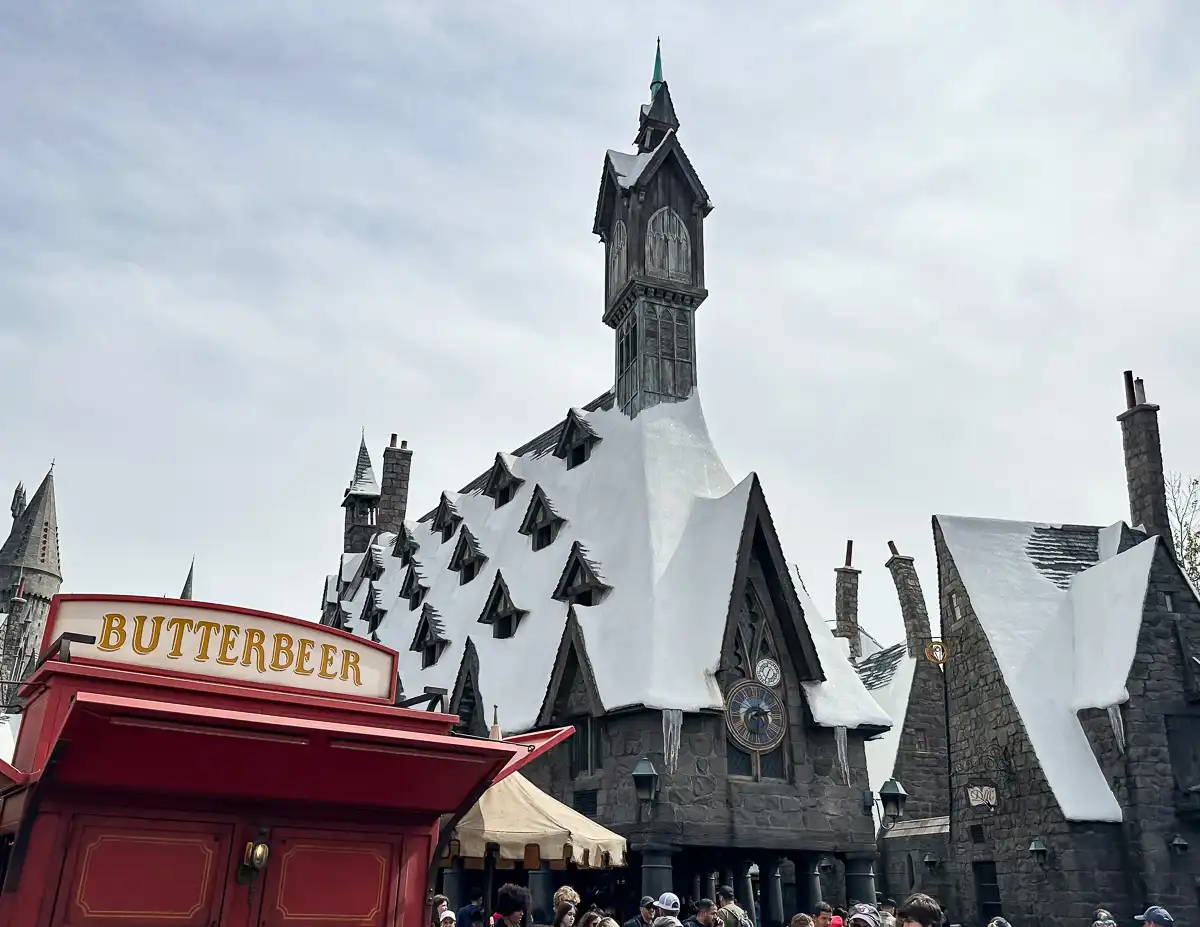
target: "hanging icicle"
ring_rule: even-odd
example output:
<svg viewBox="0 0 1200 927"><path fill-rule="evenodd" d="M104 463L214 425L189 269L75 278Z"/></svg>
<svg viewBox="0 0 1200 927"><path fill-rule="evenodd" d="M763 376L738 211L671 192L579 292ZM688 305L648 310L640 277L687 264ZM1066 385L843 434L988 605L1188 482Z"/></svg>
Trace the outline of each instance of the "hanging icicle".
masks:
<svg viewBox="0 0 1200 927"><path fill-rule="evenodd" d="M681 743L681 732L683 716L683 711L676 709L662 709L662 716L664 753L664 761L667 774L672 774L676 771Z"/></svg>
<svg viewBox="0 0 1200 927"><path fill-rule="evenodd" d="M835 728L835 740L838 762L846 785L850 786L850 773L848 759L847 734L847 728L844 726L839 726Z"/></svg>
<svg viewBox="0 0 1200 927"><path fill-rule="evenodd" d="M1119 753L1123 755L1126 749L1125 734L1123 719L1119 705L1112 705L1107 709L1114 736Z"/></svg>

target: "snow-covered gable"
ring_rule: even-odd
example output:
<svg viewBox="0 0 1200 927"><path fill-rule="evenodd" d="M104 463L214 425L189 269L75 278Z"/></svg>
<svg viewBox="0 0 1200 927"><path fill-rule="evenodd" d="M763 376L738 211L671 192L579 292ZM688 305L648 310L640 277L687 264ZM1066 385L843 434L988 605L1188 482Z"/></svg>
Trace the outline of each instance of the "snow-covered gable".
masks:
<svg viewBox="0 0 1200 927"><path fill-rule="evenodd" d="M382 574L369 583L360 579L340 592L352 632L372 636L400 652L400 676L408 692L432 685L453 691L469 636L478 654L478 693L488 706L496 704L508 730L533 728L542 709L566 625L568 604L556 598L575 552L584 559L595 580L607 587L594 605L574 607L598 697L607 711L633 705L690 711L724 708L716 675L754 474L734 484L711 443L698 394L685 402L655 406L631 420L615 409L573 410L568 419L581 419L594 437L589 459L573 467L555 455L560 428L499 459L519 484L503 504L486 494L494 468L460 493L447 493L436 511L404 527L419 548L402 558L395 534L381 533L372 549L386 553ZM802 601L826 681L804 684L817 722L832 726L887 726L888 719L868 695L804 593ZM534 551L535 535L521 530L535 493L544 497L553 515L563 520L548 545ZM512 637L494 636L488 605L498 572L520 618ZM426 605L436 613L443 647L435 664L424 667L415 636ZM474 549L487 560L467 582L450 566L464 527L470 531ZM411 568L425 590L417 610L399 593ZM450 510L461 520L448 540L442 533ZM344 556L340 576L356 572ZM373 597L383 608L367 608Z"/></svg>
<svg viewBox="0 0 1200 927"><path fill-rule="evenodd" d="M1125 684L1134 658L1152 561L1158 541L1153 537L1117 555L1112 529L939 516L936 520L978 620L982 626L1049 785L1067 820L1121 822L1122 813L1076 714L1084 708L1106 708L1128 700Z"/></svg>
<svg viewBox="0 0 1200 927"><path fill-rule="evenodd" d="M624 189L628 189L634 186L656 153L657 148L643 153L629 153L612 150L607 150L607 157L611 164L616 175L618 184Z"/></svg>
<svg viewBox="0 0 1200 927"><path fill-rule="evenodd" d="M902 642L858 660L857 671L870 694L891 719L893 727L865 745L870 787L875 792L893 775L901 735L907 712L917 660L908 655L906 643Z"/></svg>

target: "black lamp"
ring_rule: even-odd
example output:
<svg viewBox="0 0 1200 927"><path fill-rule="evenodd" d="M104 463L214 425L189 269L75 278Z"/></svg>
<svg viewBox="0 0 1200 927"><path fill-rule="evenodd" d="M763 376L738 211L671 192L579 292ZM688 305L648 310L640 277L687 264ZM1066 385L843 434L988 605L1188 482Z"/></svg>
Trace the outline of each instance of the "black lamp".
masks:
<svg viewBox="0 0 1200 927"><path fill-rule="evenodd" d="M1035 862L1040 868L1045 869L1048 861L1049 851L1046 845L1040 837L1035 837L1032 841L1029 847L1029 851Z"/></svg>
<svg viewBox="0 0 1200 927"><path fill-rule="evenodd" d="M659 775L655 767L647 757L642 757L632 771L632 777L636 794L640 804L648 808L652 804L656 797L658 789Z"/></svg>
<svg viewBox="0 0 1200 927"><path fill-rule="evenodd" d="M940 860L936 856L931 853L925 853L923 859L924 866L930 873L934 873L938 868L940 864Z"/></svg>
<svg viewBox="0 0 1200 927"><path fill-rule="evenodd" d="M882 814L884 827L889 828L902 817L907 798L907 794L901 784L896 779L891 778L882 785L879 791L879 796L882 807Z"/></svg>
<svg viewBox="0 0 1200 927"><path fill-rule="evenodd" d="M1176 855L1181 856L1187 853L1189 849L1189 843L1185 838L1178 834L1170 841L1169 845L1171 852Z"/></svg>

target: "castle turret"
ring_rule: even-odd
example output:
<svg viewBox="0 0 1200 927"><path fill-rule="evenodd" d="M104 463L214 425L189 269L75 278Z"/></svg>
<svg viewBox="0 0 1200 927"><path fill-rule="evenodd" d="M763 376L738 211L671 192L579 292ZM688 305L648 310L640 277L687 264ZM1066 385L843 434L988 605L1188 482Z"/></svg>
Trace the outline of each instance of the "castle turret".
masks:
<svg viewBox="0 0 1200 927"><path fill-rule="evenodd" d="M378 530L376 522L380 496L380 489L374 473L364 433L360 445L353 478L345 491L342 505L345 510L344 553L357 553L366 551Z"/></svg>

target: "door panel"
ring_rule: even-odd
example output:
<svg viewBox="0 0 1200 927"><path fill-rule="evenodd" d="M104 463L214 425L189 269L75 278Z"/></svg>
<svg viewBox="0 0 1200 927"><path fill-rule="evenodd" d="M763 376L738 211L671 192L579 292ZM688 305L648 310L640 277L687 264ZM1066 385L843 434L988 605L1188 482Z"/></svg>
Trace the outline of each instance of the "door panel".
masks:
<svg viewBox="0 0 1200 927"><path fill-rule="evenodd" d="M53 923L62 927L125 927L208 927L216 922L228 873L232 825L201 822L155 821L81 816L75 819L62 875Z"/></svg>
<svg viewBox="0 0 1200 927"><path fill-rule="evenodd" d="M261 927L291 927L302 924L306 927L344 927L351 924L363 927L381 927L392 922L396 896L401 842L375 834L359 835L318 831L303 831L278 828L271 833L271 856L267 865L260 921Z"/></svg>

